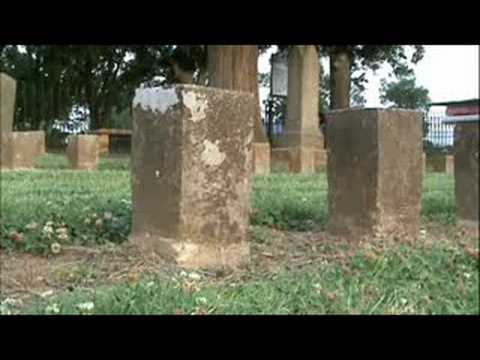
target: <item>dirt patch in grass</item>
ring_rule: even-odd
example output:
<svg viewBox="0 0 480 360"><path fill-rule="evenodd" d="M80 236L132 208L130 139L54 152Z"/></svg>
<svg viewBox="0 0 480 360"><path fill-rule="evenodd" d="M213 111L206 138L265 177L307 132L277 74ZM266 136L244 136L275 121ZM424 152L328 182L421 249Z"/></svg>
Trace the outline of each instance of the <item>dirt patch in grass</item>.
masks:
<svg viewBox="0 0 480 360"><path fill-rule="evenodd" d="M24 304L35 298L41 297L46 298L60 292L82 289L94 291L96 287L126 282L134 283L145 277L151 276L171 278L179 274L182 270L158 257L146 257L140 253L134 245L128 243L121 245L102 246L94 248L78 247L64 248L60 255L49 257L36 256L16 252L8 253L0 253L0 297L18 300ZM396 245L390 241L348 241L331 238L324 232L287 232L261 227L252 227L251 263L245 268L235 272L219 271L214 272L198 271L203 280L202 285L227 283L231 281L242 283L257 279L268 279L283 271L299 271L310 266L327 262L334 262L346 267L350 259L360 250L366 258L377 259L389 248ZM450 227L443 228L436 224L426 226L419 239L410 246L418 247L430 247L443 242L446 246L459 247L469 255L478 260L478 239L470 238Z"/></svg>

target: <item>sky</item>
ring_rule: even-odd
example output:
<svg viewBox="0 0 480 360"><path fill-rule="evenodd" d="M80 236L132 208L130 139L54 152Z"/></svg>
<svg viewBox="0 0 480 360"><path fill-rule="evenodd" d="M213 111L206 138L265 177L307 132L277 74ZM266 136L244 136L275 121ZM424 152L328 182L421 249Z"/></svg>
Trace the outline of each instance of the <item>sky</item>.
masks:
<svg viewBox="0 0 480 360"><path fill-rule="evenodd" d="M479 57L480 45L426 45L424 57L414 68L417 84L427 88L432 102L461 100L475 98L479 98ZM387 78L391 70L388 64L380 68L376 73L369 71L367 74L368 83L366 87L365 95L367 102L366 107L382 107L379 97L380 79ZM264 72L269 71L269 58L271 51L259 59L259 71ZM268 96L268 89L261 89L260 94L262 100ZM328 70L329 64L326 58L322 63L324 70Z"/></svg>

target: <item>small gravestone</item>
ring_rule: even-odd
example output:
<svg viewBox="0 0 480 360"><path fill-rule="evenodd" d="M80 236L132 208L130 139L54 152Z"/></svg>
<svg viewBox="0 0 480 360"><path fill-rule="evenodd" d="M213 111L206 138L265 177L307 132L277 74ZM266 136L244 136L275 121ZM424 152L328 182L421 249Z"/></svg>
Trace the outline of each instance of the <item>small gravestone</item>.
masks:
<svg viewBox="0 0 480 360"><path fill-rule="evenodd" d="M478 236L479 226L479 122L471 122L469 123L456 123L455 130L454 148L455 154L454 170L455 176L455 190L457 214L457 225L473 232L474 236Z"/></svg>
<svg viewBox="0 0 480 360"><path fill-rule="evenodd" d="M1 134L1 147L0 151L1 155L1 168L4 169L14 170L29 169L33 168L35 158L38 154L38 148L33 136L28 132L10 132Z"/></svg>
<svg viewBox="0 0 480 360"><path fill-rule="evenodd" d="M421 114L415 111L401 110L358 109L333 111L327 130L328 154L329 218L327 228L332 235L348 238L354 240L363 237L389 237L390 235L402 238L415 238L419 230L423 170L422 161L422 127Z"/></svg>
<svg viewBox="0 0 480 360"><path fill-rule="evenodd" d="M44 131L28 131L27 133L29 134L36 149L36 155L39 156L46 154L46 136Z"/></svg>
<svg viewBox="0 0 480 360"><path fill-rule="evenodd" d="M67 157L69 161L70 165L72 169L81 170L92 170L96 169L99 155L98 146L98 137L95 135L77 135L69 137L69 142L67 148Z"/></svg>
<svg viewBox="0 0 480 360"><path fill-rule="evenodd" d="M133 105L134 119L132 143L132 184L133 219L132 240L145 253L155 253L186 268L238 267L249 260L249 245L247 238L249 223L252 164L252 147L255 112L255 99L250 93L228 91L219 89L182 85L171 88L146 88L137 90Z"/></svg>

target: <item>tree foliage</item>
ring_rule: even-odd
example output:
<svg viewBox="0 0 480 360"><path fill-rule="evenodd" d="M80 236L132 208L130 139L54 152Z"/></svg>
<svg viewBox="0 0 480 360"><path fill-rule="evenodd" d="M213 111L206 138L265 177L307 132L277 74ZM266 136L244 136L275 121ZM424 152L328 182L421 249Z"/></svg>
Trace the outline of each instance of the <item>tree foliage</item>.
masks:
<svg viewBox="0 0 480 360"><path fill-rule="evenodd" d="M429 90L416 84L416 78L412 75L401 77L392 81L387 81L386 79L382 79L380 93L380 97L382 104L387 105L389 104L395 107L401 108L422 110L426 110L430 101L429 96Z"/></svg>
<svg viewBox="0 0 480 360"><path fill-rule="evenodd" d="M18 46L8 45L4 47L0 57L1 69L15 78L18 84L16 122L17 128L45 128L55 120L67 118L74 105L85 106L89 110L92 128L104 127L113 111L122 110L130 104L136 87L156 76L168 78L168 67L164 66L166 59L170 54L170 46L57 46L34 45Z"/></svg>

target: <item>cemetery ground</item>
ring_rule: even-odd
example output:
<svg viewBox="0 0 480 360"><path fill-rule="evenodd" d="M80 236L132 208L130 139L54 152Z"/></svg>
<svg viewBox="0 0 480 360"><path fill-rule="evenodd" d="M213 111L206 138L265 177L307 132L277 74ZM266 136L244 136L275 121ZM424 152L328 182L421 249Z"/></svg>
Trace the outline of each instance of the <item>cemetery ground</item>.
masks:
<svg viewBox="0 0 480 360"><path fill-rule="evenodd" d="M438 173L426 173L422 202L422 227L420 238L410 244L398 239L394 242L361 242L357 241L341 242L329 238L324 231L327 218L327 174L299 175L279 173L255 178L253 184L251 227L251 263L246 268L233 272L184 271L159 259L141 256L127 240L131 225L131 198L130 169L128 157L101 158L97 171L70 171L64 155L48 155L38 159L35 170L1 172L1 192L0 291L1 313L44 314L479 314L479 273L478 240L457 231L455 225L454 185L452 176Z"/></svg>

